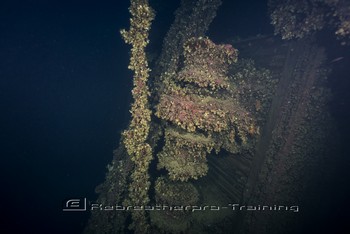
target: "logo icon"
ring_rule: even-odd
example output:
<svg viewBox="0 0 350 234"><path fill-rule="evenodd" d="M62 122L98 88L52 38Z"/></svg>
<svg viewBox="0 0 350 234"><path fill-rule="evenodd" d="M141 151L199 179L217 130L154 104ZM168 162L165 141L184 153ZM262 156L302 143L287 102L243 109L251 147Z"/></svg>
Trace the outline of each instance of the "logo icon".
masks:
<svg viewBox="0 0 350 234"><path fill-rule="evenodd" d="M73 199L67 199L63 201L63 211L86 211L86 205L87 203L86 198L77 198Z"/></svg>

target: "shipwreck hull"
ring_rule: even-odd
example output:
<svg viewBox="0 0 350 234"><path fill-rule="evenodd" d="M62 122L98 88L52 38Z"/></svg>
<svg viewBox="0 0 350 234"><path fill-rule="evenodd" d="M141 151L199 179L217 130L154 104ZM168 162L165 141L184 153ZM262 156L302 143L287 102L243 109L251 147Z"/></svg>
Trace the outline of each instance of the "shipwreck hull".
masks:
<svg viewBox="0 0 350 234"><path fill-rule="evenodd" d="M252 58L257 65L268 69L272 72L273 78L279 81L266 119L253 151L248 151L237 154L223 153L209 157L209 170L208 175L196 182L202 192L204 205L219 205L228 207L232 213L227 212L224 218L218 220L214 211L208 213L206 217L206 227L211 221L217 224L213 230L223 233L234 230L239 233L292 233L304 229L303 224L310 214L313 204L308 203L312 198L314 190L314 185L320 175L327 177L326 163L332 149L331 137L334 130L327 106L330 96L329 90L325 87L329 71L324 64L326 58L324 50L311 42L306 40L289 42L281 41L270 36L234 42L234 46L240 50L240 58ZM234 211L232 205L236 203ZM260 209L255 211L249 209Z"/></svg>
<svg viewBox="0 0 350 234"><path fill-rule="evenodd" d="M331 170L327 166L331 150L336 147L330 138L334 136L332 120L327 109L330 93L326 85L329 72L325 65L325 50L308 40L287 42L279 40L271 36L252 38L231 43L240 51L240 59L249 58L255 61L256 66L270 70L273 79L278 81L271 100L259 121L260 135L251 146L236 153L231 153L222 149L218 155L213 152L207 157L208 172L206 176L186 182L194 185L199 195L198 207L206 207L205 211L196 211L186 214L186 223L164 231L171 223L171 216L163 220L161 215L156 222L150 221L153 233L233 233L282 233L294 233L306 229L303 225L309 218L317 203L312 201L318 189L316 183L322 175L325 182ZM115 156L108 170L104 184L99 187L99 203L122 205L126 196L131 173L133 166L121 144L120 149L115 152ZM92 233L127 232L130 221L128 212L105 212L94 211L85 232ZM161 126L154 122L149 136L155 152L161 150L158 145L161 137ZM255 207L256 211L248 210L248 206ZM173 228L182 227L177 231ZM153 184L156 178L152 178ZM155 166L150 169L156 170ZM151 199L153 205L155 200Z"/></svg>

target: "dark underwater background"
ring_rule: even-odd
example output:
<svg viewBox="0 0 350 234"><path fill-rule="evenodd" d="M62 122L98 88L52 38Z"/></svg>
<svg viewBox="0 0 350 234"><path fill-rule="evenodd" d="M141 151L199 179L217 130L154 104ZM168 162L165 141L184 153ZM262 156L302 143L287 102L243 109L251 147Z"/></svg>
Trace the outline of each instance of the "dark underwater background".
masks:
<svg viewBox="0 0 350 234"><path fill-rule="evenodd" d="M129 46L125 45L120 36L119 29L128 27L129 17L128 9L129 1L58 1L26 0L22 1L0 1L0 87L1 201L0 233L81 233L90 215L86 212L62 212L62 203L66 198L86 197L90 200L96 199L95 187L104 180L107 164L111 161L113 149L117 147L121 133L127 126L130 118L129 109L131 103L132 73L127 69L129 61ZM329 61L343 57L332 64L334 71L329 79L333 97L330 107L340 135L340 148L334 156L337 171L328 187L319 190L323 192L318 199L320 208L314 215L305 221L305 230L313 233L325 231L337 233L338 227L346 227L349 216L348 198L350 194L348 186L350 162L349 156L350 84L350 48L338 45L332 38L320 37L318 43L326 48ZM233 1L225 0L207 35L215 42L225 41L229 38L243 38L274 33L269 21L266 1ZM173 12L179 5L179 1L155 1L149 1L157 14L151 30L149 51L155 54L160 53L162 40L174 18ZM321 177L319 187L324 185Z"/></svg>

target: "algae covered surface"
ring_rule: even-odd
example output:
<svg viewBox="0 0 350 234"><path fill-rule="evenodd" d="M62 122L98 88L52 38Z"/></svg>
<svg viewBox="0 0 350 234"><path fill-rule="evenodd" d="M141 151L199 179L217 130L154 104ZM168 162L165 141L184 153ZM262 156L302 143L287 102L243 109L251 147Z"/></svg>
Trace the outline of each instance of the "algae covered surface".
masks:
<svg viewBox="0 0 350 234"><path fill-rule="evenodd" d="M181 1L173 22L163 40L162 47L154 60L147 59L147 48L153 20L157 13L148 0L132 0L130 8L130 29L120 31L125 41L131 45L131 56L129 68L133 71L133 103L131 107L131 119L128 130L124 131L121 142L100 193L99 201L110 202L127 207L126 211L111 215L93 212L86 233L132 232L142 233L301 233L308 229L303 222L313 212L309 209L300 214L302 207L312 208L317 203L307 203L318 189L315 185L319 175L325 172L325 181L330 182L335 168L327 168L332 150L337 148L336 128L328 107L331 97L328 79L332 74L331 63L327 62L327 48L317 40L321 33L331 34L337 46L346 46L349 39L349 4L344 1L308 1L297 7L298 1L269 1L267 8L275 34L257 35L246 38L229 37L214 41L208 32L209 27L219 12L222 2L218 0ZM114 219L122 220L117 222L110 222ZM113 195L106 195L112 191Z"/></svg>

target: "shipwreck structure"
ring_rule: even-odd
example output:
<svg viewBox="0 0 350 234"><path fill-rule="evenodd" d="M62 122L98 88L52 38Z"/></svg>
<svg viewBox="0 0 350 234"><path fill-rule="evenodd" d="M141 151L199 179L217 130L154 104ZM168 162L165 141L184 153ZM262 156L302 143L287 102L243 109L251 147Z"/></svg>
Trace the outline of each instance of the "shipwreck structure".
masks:
<svg viewBox="0 0 350 234"><path fill-rule="evenodd" d="M312 191L312 184L322 171L331 147L327 138L333 130L327 106L331 93L326 87L329 68L325 65L326 57L325 50L314 42L311 37L293 41L285 41L272 35L262 36L222 43L214 43L205 34L221 3L219 0L183 0L176 14L175 20L164 40L162 52L151 72L144 54L149 27L154 15L146 0L132 1L131 11L133 18L130 30L122 33L126 42L132 44L131 69L135 71L133 93L135 100L132 111L133 116L130 129L125 132L107 173L105 182L96 188L99 203L131 208L111 212L93 211L85 233L125 233L131 230L137 233L228 233L233 230L238 233L279 233L287 227L291 234L302 228L297 222L304 217L296 215ZM142 24L140 29L135 22ZM253 208L259 212L250 212ZM150 81L152 89L148 90Z"/></svg>

